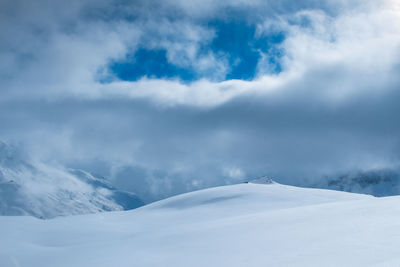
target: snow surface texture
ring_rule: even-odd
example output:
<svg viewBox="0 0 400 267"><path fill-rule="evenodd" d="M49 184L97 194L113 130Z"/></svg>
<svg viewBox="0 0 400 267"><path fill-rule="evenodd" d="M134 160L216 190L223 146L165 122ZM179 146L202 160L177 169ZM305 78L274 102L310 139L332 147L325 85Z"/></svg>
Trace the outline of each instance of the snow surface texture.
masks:
<svg viewBox="0 0 400 267"><path fill-rule="evenodd" d="M268 184L247 183L236 185L213 188L181 195L164 200L130 211L104 213L56 218L51 220L40 220L30 217L0 217L0 266L58 267L85 266L107 267L112 266L125 267L161 267L247 266L400 266L400 260L400 204L400 197L375 198L371 196L319 189L307 189L281 185L276 183Z"/></svg>
<svg viewBox="0 0 400 267"><path fill-rule="evenodd" d="M111 186L103 179L92 175L81 170L66 169L52 166L38 162L32 162L25 158L16 148L0 142L0 215L30 215L41 218L51 218L56 216L93 213L104 211L112 211L128 209L133 209L144 204L135 194L117 190Z"/></svg>

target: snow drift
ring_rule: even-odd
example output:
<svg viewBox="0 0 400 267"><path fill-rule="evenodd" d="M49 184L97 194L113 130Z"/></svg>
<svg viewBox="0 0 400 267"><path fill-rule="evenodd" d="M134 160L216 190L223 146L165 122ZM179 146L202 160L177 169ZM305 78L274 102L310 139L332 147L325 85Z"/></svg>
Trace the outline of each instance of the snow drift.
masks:
<svg viewBox="0 0 400 267"><path fill-rule="evenodd" d="M203 266L350 266L397 266L400 262L400 235L396 234L400 228L400 197L376 198L372 196L327 190L298 188L275 183L265 184L246 183L237 185L220 187L188 193L167 199L130 211L114 212L56 218L51 220L40 220L30 217L0 217L0 266L61 267L116 266L121 267L172 266L176 267Z"/></svg>

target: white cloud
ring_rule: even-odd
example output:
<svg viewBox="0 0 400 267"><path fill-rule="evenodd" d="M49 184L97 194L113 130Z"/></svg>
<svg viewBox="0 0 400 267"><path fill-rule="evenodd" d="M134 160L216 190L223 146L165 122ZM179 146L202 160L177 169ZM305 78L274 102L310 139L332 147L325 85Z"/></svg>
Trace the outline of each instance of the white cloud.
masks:
<svg viewBox="0 0 400 267"><path fill-rule="evenodd" d="M113 26L93 25L82 30L79 35L71 36L63 34L54 36L50 46L40 54L40 65L35 64L30 71L24 73L24 78L33 77L27 81L33 85L43 82L53 87L44 93L46 97L62 95L69 97L107 98L112 97L146 98L168 106L180 104L208 107L218 105L244 94L267 94L276 90L299 90L295 84L325 101L341 101L358 94L362 94L367 90L386 90L387 84L393 77L392 72L399 58L400 28L396 26L399 18L398 13L384 5L379 9L363 9L355 10L336 16L330 16L321 11L308 10L299 12L293 17L280 16L276 25L286 32L286 39L282 45L284 53L283 62L283 72L278 75L264 75L251 82L237 80L218 82L203 80L188 85L172 80L153 80L145 79L135 82L125 82L115 81L109 84L99 84L94 79L96 70L114 58L121 58L129 49L133 49L139 37L144 34L133 24L127 23ZM170 62L183 67L192 66L200 72L211 72L210 77L223 77L228 70L227 62L219 60L212 53L202 56L198 54L198 46L202 43L210 42L215 33L194 25L177 23L166 23L157 33L162 42L149 46L167 49L167 55ZM310 21L308 26L302 26L293 22L304 20ZM47 69L47 77L43 79L36 73ZM182 29L177 32L171 29L178 29L182 25ZM175 39L182 40L175 43Z"/></svg>
<svg viewBox="0 0 400 267"><path fill-rule="evenodd" d="M320 10L302 10L293 15L279 15L277 19L268 18L264 28L269 31L272 25L286 32L286 39L282 45L284 53L283 62L283 72L278 75L266 75L251 82L236 81L222 82L212 82L213 79L222 79L230 69L224 57L216 57L214 53L199 54L199 46L208 44L215 36L214 31L187 21L170 21L161 19L159 24L154 20L137 24L133 21L107 23L95 20L72 27L73 31L63 30L63 23L72 23L85 5L74 4L65 15L58 19L51 13L54 9L35 11L43 16L33 16L26 19L29 24L19 23L25 35L16 42L29 44L18 48L14 52L4 54L4 62L9 66L14 66L13 78L4 82L17 97L28 94L47 98L72 97L106 98L113 97L147 98L163 104L173 105L180 104L200 106L213 106L223 103L243 94L247 94L264 92L268 94L272 89L287 90L287 84L294 90L293 83L302 82L310 76L315 75L315 81L308 85L313 92L332 99L344 99L367 89L384 87L398 58L398 47L400 42L398 22L399 18L398 12L391 7L398 5L393 1L388 1L385 5L350 9L336 16L331 16ZM207 74L211 81L200 81L187 86L178 81L152 80L145 79L137 82L121 82L116 80L109 85L99 84L99 70L104 69L111 60L120 59L137 48L143 40L151 48L167 49L167 57L170 62L181 67L192 67L200 73ZM31 25L36 25L46 33L42 40L31 34ZM326 80L317 85L319 78L336 80L331 87ZM33 56L17 63L22 54L27 53ZM310 26L302 26L296 23L305 19L309 21ZM186 10L187 4L175 2ZM217 8L213 5L204 5L216 9L226 4L222 4ZM27 83L35 89L25 89ZM379 78L369 79L373 74ZM240 1L231 5L243 4ZM3 63L0 68L7 69ZM258 34L263 31L258 27ZM24 29L24 24L30 27Z"/></svg>

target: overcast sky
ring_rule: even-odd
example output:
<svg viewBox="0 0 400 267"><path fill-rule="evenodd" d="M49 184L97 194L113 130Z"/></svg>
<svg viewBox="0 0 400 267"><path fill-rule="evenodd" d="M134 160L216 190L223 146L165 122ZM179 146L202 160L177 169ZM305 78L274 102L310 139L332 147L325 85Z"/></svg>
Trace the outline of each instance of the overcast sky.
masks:
<svg viewBox="0 0 400 267"><path fill-rule="evenodd" d="M302 0L298 1L240 0L225 1L197 0L137 1L119 0L111 1L85 0L55 1L1 0L0 6L0 140L23 146L36 159L63 166L83 168L106 176L119 187L136 192L148 201L174 194L208 186L239 182L262 175L268 175L281 182L296 184L312 181L340 172L398 167L400 158L400 6L397 0L388 1Z"/></svg>

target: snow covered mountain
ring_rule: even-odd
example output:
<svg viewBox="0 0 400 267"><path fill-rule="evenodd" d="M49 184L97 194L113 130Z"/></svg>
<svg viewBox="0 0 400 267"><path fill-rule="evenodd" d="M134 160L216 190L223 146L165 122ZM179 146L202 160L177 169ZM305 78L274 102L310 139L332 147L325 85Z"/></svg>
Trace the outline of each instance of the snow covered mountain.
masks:
<svg viewBox="0 0 400 267"><path fill-rule="evenodd" d="M184 194L167 199L130 211L104 213L56 218L51 220L40 220L30 217L0 217L0 266L61 267L84 267L133 266L148 267L169 266L180 267L227 266L231 267L288 266L398 266L400 262L400 237L397 233L400 226L400 197L376 198L372 196L319 189L308 189L282 185L276 183L266 184L245 183L237 185L213 188Z"/></svg>
<svg viewBox="0 0 400 267"><path fill-rule="evenodd" d="M331 176L321 180L321 182L314 185L312 187L331 189L349 192L369 194L376 196L387 196L400 195L400 171L395 169L379 169L381 170L363 171L356 171L339 175L335 177Z"/></svg>
<svg viewBox="0 0 400 267"><path fill-rule="evenodd" d="M271 178L267 176L263 176L261 177L260 177L250 181L250 183L259 184L272 184L276 182Z"/></svg>
<svg viewBox="0 0 400 267"><path fill-rule="evenodd" d="M117 190L110 185L102 178L94 176L84 171L52 166L43 163L31 161L14 147L0 142L0 215L30 215L41 218L51 218L57 216L92 213L104 211L112 211L136 208L144 204L135 194Z"/></svg>

